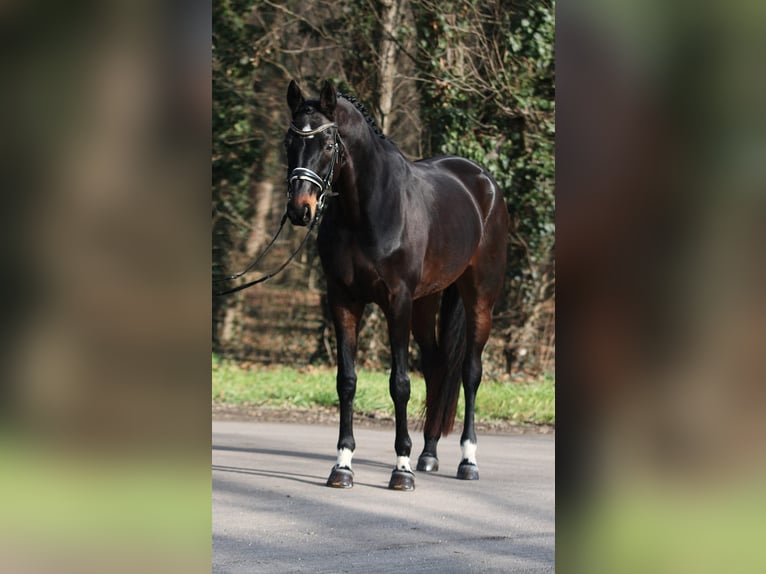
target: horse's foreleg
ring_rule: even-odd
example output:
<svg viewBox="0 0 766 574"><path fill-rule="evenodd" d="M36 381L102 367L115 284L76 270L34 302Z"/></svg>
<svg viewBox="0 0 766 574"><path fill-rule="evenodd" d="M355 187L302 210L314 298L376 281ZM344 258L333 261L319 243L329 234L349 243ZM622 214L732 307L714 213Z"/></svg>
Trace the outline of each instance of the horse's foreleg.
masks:
<svg viewBox="0 0 766 574"><path fill-rule="evenodd" d="M412 323L412 332L421 352L421 366L426 382L426 404L434 403L439 391L439 381L443 375L438 371L444 367L438 364L438 358L436 336L436 318L441 298L440 292L413 302ZM433 472L439 469L437 446L440 436L440 432L432 430L438 425L433 416L434 409L427 409L424 427L424 447L417 464L417 471Z"/></svg>
<svg viewBox="0 0 766 574"><path fill-rule="evenodd" d="M414 490L414 475L410 463L410 457L412 444L407 427L407 406L410 396L410 382L407 365L412 307L412 300L408 294L400 296L393 300L386 313L392 354L392 365L389 383L390 394L394 403L396 427L395 449L396 455L396 464L388 487L395 490Z"/></svg>
<svg viewBox="0 0 766 574"><path fill-rule="evenodd" d="M364 305L353 304L346 302L342 303L335 301L330 296L330 306L336 332L337 346L337 368L336 386L339 399L340 414L339 437L337 445L338 453L337 461L327 481L328 486L339 488L349 488L353 486L353 474L351 466L351 462L355 449L355 442L353 434L353 404L357 380L354 364L357 346L358 329Z"/></svg>

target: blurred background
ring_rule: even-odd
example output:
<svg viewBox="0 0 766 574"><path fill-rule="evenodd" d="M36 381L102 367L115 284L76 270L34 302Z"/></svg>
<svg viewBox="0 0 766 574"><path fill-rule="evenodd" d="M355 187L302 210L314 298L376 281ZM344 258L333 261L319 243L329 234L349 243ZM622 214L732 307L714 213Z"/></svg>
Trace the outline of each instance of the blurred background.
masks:
<svg viewBox="0 0 766 574"><path fill-rule="evenodd" d="M766 568L766 556L758 540L766 495L764 349L766 294L763 287L766 193L766 80L759 61L766 48L766 5L761 2L631 2L591 0L558 5L556 24L557 108L556 174L557 286L557 565L562 572L755 572Z"/></svg>
<svg viewBox="0 0 766 574"><path fill-rule="evenodd" d="M2 416L0 424L0 482L4 499L0 516L0 561L3 572L189 572L210 570L209 252L210 6L205 2L156 2L111 0L104 2L3 2L0 12L4 70L2 160L4 176L2 218Z"/></svg>

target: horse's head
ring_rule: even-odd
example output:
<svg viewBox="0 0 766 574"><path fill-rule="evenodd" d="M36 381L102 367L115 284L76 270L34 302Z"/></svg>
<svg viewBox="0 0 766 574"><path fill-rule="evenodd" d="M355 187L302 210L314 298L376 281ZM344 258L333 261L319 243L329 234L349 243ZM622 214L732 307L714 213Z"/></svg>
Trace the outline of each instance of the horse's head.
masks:
<svg viewBox="0 0 766 574"><path fill-rule="evenodd" d="M338 128L335 123L336 93L331 83L326 80L318 100L306 100L294 79L288 87L287 102L292 114L292 121L285 138L288 168L288 189L287 214L293 225L307 226L317 215L330 189L339 154Z"/></svg>

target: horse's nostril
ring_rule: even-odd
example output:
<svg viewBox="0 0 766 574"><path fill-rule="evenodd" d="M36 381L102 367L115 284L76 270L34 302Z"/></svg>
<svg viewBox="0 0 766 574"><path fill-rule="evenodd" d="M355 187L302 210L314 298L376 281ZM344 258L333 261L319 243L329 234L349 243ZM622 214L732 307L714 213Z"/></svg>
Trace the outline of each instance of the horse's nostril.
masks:
<svg viewBox="0 0 766 574"><path fill-rule="evenodd" d="M310 219L310 207L307 203L305 206L304 204L303 217L303 221L307 224Z"/></svg>

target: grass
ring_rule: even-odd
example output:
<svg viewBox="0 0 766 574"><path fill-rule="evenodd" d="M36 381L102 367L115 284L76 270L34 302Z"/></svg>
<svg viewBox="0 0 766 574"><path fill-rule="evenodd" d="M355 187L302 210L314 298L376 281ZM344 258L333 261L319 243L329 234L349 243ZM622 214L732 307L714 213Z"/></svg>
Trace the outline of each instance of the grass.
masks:
<svg viewBox="0 0 766 574"><path fill-rule="evenodd" d="M336 407L338 403L335 387L335 370L330 368L309 368L300 370L288 367L259 367L247 369L213 355L212 370L212 398L215 403L280 407ZM555 384L551 376L531 383L507 383L483 381L477 396L476 419L483 422L506 421L522 424L553 424L555 420L554 406ZM359 370L354 410L361 414L382 414L393 416L393 406L388 389L388 373ZM424 407L425 395L425 383L421 376L413 373L411 377L411 395L407 413L414 418L419 417ZM457 418L462 421L463 401L461 392Z"/></svg>

